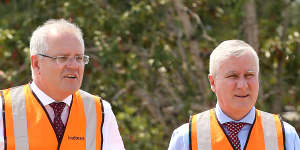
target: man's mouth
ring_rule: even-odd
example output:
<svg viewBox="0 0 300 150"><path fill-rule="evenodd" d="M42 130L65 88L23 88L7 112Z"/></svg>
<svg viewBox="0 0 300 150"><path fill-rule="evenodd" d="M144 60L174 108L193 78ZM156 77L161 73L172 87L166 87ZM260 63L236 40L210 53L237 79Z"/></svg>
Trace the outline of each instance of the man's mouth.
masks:
<svg viewBox="0 0 300 150"><path fill-rule="evenodd" d="M77 77L78 76L71 74L67 74L69 75L65 75L64 78L72 79L76 79Z"/></svg>
<svg viewBox="0 0 300 150"><path fill-rule="evenodd" d="M241 98L245 98L249 96L249 94L245 95L235 95L235 97Z"/></svg>

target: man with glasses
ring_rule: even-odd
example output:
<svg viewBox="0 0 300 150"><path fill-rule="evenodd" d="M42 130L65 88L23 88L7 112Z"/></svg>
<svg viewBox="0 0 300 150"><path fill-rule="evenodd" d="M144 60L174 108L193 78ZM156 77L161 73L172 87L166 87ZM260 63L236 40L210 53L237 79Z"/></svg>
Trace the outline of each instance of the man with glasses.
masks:
<svg viewBox="0 0 300 150"><path fill-rule="evenodd" d="M0 130L0 150L5 149L9 150L14 149L18 150L29 149L47 149L52 150L57 149L68 150L79 149L94 150L98 149L107 150L123 150L124 148L116 120L109 103L96 96L79 89L82 83L84 68L89 61L89 56L84 55L84 43L81 30L75 25L65 20L62 19L58 20L49 20L43 25L39 27L33 32L30 42L31 65L33 82L20 86L7 89L0 91L0 112Z"/></svg>

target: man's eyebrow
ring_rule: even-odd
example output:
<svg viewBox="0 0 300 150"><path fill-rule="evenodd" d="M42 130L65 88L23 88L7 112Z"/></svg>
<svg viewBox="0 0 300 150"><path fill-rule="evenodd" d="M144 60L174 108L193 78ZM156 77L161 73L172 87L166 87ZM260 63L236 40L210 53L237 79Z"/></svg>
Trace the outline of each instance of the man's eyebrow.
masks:
<svg viewBox="0 0 300 150"><path fill-rule="evenodd" d="M256 73L256 71L252 70L248 70L247 73Z"/></svg>
<svg viewBox="0 0 300 150"><path fill-rule="evenodd" d="M237 72L235 71L229 71L224 74L226 75L233 74L237 74Z"/></svg>
<svg viewBox="0 0 300 150"><path fill-rule="evenodd" d="M239 74L235 71L229 71L224 74L226 75L235 74ZM257 71L251 70L249 70L245 73L255 73Z"/></svg>

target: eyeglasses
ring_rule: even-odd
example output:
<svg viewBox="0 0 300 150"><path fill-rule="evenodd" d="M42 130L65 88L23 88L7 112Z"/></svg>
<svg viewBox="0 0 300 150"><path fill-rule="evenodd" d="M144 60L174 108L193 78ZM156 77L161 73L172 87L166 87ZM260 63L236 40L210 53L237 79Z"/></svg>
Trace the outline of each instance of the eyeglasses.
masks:
<svg viewBox="0 0 300 150"><path fill-rule="evenodd" d="M77 63L82 64L88 64L89 60L89 56L85 55L68 56L50 56L42 54L38 54L36 55L42 56L48 58L50 58L57 61L55 62L58 64L64 64L70 60L71 59L75 59Z"/></svg>

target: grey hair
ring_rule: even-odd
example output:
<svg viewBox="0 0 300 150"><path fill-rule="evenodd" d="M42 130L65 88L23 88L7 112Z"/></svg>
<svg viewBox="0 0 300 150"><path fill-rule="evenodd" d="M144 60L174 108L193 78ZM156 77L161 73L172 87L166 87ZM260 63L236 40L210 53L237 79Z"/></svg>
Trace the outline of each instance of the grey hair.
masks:
<svg viewBox="0 0 300 150"><path fill-rule="evenodd" d="M30 56L36 55L39 54L45 54L45 53L48 49L48 45L46 41L46 38L49 32L49 30L54 28L55 29L61 32L69 32L74 33L74 35L78 38L83 49L84 51L84 42L82 32L80 28L76 25L67 21L64 19L50 19L43 24L43 25L38 27L32 34L30 41Z"/></svg>
<svg viewBox="0 0 300 150"><path fill-rule="evenodd" d="M228 41L224 41L217 46L213 51L210 56L209 67L209 73L214 76L216 75L216 72L219 66L221 61L228 58L229 57L233 56L237 56L237 57L243 54L243 52L250 51L253 55L255 58L257 65L257 69L259 73L259 60L258 56L256 52L250 45L243 41L239 40L226 40Z"/></svg>

